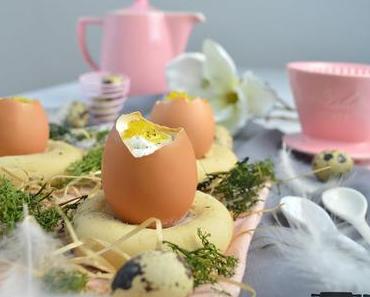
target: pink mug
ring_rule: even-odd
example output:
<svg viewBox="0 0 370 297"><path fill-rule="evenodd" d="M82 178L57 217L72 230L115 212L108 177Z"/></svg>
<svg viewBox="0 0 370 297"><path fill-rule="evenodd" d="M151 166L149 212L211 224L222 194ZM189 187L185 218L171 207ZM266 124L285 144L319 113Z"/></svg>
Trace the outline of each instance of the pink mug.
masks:
<svg viewBox="0 0 370 297"><path fill-rule="evenodd" d="M343 63L311 62L294 62L287 65L291 85L304 135L314 139L320 139L335 142L353 143L370 142L370 65Z"/></svg>

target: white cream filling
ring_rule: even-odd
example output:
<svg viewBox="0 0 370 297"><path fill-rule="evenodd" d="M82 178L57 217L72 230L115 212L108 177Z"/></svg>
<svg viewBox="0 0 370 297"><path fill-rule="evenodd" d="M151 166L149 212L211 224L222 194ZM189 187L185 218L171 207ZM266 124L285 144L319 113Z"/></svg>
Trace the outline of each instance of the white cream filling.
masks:
<svg viewBox="0 0 370 297"><path fill-rule="evenodd" d="M141 157L149 155L153 153L163 146L171 142L171 139L168 140L159 144L156 144L149 141L143 137L139 136L133 136L133 137L126 139L125 138L125 143L130 149L130 150L134 156L135 157Z"/></svg>

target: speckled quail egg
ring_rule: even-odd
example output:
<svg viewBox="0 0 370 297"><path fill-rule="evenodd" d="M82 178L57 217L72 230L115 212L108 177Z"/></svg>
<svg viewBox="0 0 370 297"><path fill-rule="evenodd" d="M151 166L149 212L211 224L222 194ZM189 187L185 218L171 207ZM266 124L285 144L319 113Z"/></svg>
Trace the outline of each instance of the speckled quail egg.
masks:
<svg viewBox="0 0 370 297"><path fill-rule="evenodd" d="M193 291L193 279L191 271L187 266L183 259L174 253L169 251L149 251L133 258L125 263L117 273L112 283L112 293L113 297L139 297L143 296L154 297L186 297Z"/></svg>
<svg viewBox="0 0 370 297"><path fill-rule="evenodd" d="M69 127L76 128L82 128L87 126L89 121L89 116L88 109L85 103L80 101L73 101L70 105L68 109L68 113L66 117L65 122Z"/></svg>
<svg viewBox="0 0 370 297"><path fill-rule="evenodd" d="M351 157L347 153L336 150L325 150L315 155L312 162L312 168L315 172L316 177L321 181L325 182L332 178L344 175L352 170L353 166L353 161ZM326 170L323 169L327 167L331 167Z"/></svg>

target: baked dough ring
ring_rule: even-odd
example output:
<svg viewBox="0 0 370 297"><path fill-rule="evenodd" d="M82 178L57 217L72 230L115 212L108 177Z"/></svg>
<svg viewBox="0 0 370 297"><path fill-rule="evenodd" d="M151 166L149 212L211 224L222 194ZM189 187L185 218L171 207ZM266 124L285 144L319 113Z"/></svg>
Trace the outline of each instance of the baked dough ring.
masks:
<svg viewBox="0 0 370 297"><path fill-rule="evenodd" d="M163 229L163 239L173 243L187 250L194 250L202 246L197 234L198 227L203 231L211 234L210 241L214 243L219 250L225 251L229 245L232 237L233 229L233 220L229 212L224 205L210 195L197 191L194 202L187 217L173 227ZM97 195L84 201L75 214L73 221L77 236L94 250L98 250L102 248L97 242L113 243L124 235L136 228L137 226L124 223L115 218L105 201L103 192L99 192ZM157 231L154 229L146 228L122 243L118 248L132 257L146 251L155 250L157 242ZM122 263L123 259L111 253L106 256L106 259L118 268ZM89 237L94 239L94 243L90 245Z"/></svg>
<svg viewBox="0 0 370 297"><path fill-rule="evenodd" d="M222 146L226 147L232 150L233 148L233 139L228 129L225 127L221 125L216 125L215 138L215 143Z"/></svg>
<svg viewBox="0 0 370 297"><path fill-rule="evenodd" d="M207 177L205 175L220 172L225 172L231 170L237 162L237 158L232 150L233 146L233 139L228 129L218 124L216 127L215 139L214 143L209 151L204 158L197 160L198 182L202 182Z"/></svg>
<svg viewBox="0 0 370 297"><path fill-rule="evenodd" d="M206 178L207 174L210 174L220 172L226 172L231 170L237 162L237 158L233 151L230 148L216 144L213 144L212 148L206 155L203 159L197 160L198 182L202 182Z"/></svg>
<svg viewBox="0 0 370 297"><path fill-rule="evenodd" d="M0 157L0 176L4 176L9 179L16 185L18 185L25 181L28 181L29 177L38 177L48 179L56 175L64 174L65 171L70 164L81 159L82 159L83 153L80 149L61 141L55 141L49 140L47 151L43 153L24 155Z"/></svg>

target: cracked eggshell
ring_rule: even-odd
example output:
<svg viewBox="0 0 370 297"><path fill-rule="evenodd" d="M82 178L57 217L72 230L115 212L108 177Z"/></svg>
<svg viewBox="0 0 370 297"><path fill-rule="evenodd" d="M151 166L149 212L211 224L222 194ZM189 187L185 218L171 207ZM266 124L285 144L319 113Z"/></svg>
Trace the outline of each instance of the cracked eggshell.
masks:
<svg viewBox="0 0 370 297"><path fill-rule="evenodd" d="M171 129L155 125L161 129L175 134L174 139L149 155L135 158L124 143L117 128L125 115L123 115L117 121L108 137L104 151L102 166L103 189L107 201L117 218L127 223L134 224L139 224L151 217L159 218L164 226L173 224L185 216L192 204L194 199L197 185L197 170L195 157L190 140L183 129ZM141 117L140 112L129 115Z"/></svg>
<svg viewBox="0 0 370 297"><path fill-rule="evenodd" d="M139 297L143 296L154 297L188 297L193 290L193 279L191 271L182 258L172 252L166 251L149 251L131 259L118 271L112 283L113 297Z"/></svg>
<svg viewBox="0 0 370 297"><path fill-rule="evenodd" d="M47 116L39 101L20 98L4 98L0 100L0 156L7 156L33 154L44 152L47 147L49 135L49 129Z"/></svg>
<svg viewBox="0 0 370 297"><path fill-rule="evenodd" d="M179 99L175 100L165 100L157 101L152 110L150 117L153 122L166 126L174 128L183 127L191 140L195 153L197 159L203 158L210 149L214 141L215 133L215 123L213 111L207 100L199 98L188 100Z"/></svg>

